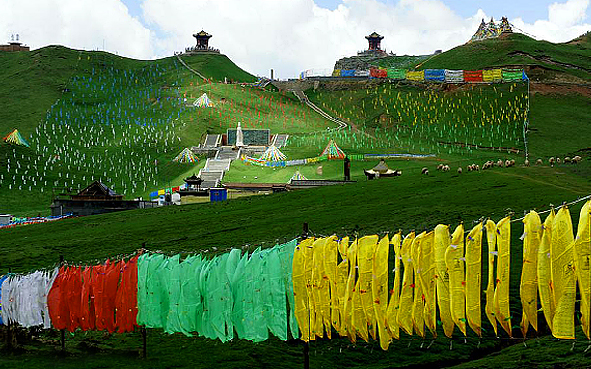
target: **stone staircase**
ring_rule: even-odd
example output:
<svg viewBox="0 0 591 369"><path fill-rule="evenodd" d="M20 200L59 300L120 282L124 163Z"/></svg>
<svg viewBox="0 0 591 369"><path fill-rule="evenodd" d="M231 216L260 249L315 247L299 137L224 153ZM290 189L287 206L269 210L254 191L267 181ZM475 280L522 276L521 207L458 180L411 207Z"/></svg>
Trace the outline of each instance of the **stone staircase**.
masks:
<svg viewBox="0 0 591 369"><path fill-rule="evenodd" d="M225 172L229 170L231 162L239 158L240 150L235 151L228 147L219 148L215 158L211 159L212 158L207 159L206 163L203 169L200 170L199 176L203 181L200 187L205 189L219 187L224 176Z"/></svg>
<svg viewBox="0 0 591 369"><path fill-rule="evenodd" d="M272 144L278 148L280 148L286 145L289 137L289 135L285 134L276 134Z"/></svg>
<svg viewBox="0 0 591 369"><path fill-rule="evenodd" d="M217 134L207 134L205 141L203 145L204 148L213 148L218 147L221 143L221 137L223 135Z"/></svg>

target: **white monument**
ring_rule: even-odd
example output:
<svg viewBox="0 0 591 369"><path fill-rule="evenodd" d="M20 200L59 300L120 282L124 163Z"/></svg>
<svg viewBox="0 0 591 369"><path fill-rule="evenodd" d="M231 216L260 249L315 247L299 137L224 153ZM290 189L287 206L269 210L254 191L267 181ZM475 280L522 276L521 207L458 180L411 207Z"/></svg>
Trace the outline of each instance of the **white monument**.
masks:
<svg viewBox="0 0 591 369"><path fill-rule="evenodd" d="M243 134L240 121L238 124L236 134L236 147L241 147L245 146L243 140Z"/></svg>

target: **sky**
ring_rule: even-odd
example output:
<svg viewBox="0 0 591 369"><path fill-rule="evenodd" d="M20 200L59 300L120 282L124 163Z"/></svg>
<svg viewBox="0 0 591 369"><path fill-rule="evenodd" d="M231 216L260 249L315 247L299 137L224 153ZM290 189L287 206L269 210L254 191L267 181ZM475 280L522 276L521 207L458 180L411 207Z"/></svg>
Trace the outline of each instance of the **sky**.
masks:
<svg viewBox="0 0 591 369"><path fill-rule="evenodd" d="M209 45L219 49L242 68L256 75L267 76L272 67L279 78L293 78L306 69L332 70L336 60L368 48L364 36L374 31L383 35L382 48L400 55L429 54L438 49L446 50L465 43L476 30L482 18L499 20L504 15L520 30L536 38L556 42L565 42L591 30L590 0L486 0L186 0L0 0L0 43L9 40L12 34L19 33L22 40L33 49L55 44L86 50L103 50L138 59L152 59L166 57L195 44L192 34L202 29L213 35Z"/></svg>

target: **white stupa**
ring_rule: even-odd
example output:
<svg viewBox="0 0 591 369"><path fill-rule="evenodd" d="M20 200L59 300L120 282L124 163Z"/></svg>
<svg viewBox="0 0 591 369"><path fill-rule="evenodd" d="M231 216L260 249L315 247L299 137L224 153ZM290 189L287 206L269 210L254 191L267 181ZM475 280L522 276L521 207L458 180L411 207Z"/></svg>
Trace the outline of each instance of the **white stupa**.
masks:
<svg viewBox="0 0 591 369"><path fill-rule="evenodd" d="M243 140L243 134L240 121L238 124L236 134L236 147L241 147L245 146Z"/></svg>

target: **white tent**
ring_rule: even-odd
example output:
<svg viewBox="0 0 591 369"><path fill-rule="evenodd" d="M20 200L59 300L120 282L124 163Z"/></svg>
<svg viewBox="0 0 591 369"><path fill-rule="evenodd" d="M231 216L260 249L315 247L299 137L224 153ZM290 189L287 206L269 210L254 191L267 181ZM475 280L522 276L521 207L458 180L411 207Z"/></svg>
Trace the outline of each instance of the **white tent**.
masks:
<svg viewBox="0 0 591 369"><path fill-rule="evenodd" d="M286 159L286 155L281 152L276 146L272 145L261 155L260 160L269 161L281 161Z"/></svg>
<svg viewBox="0 0 591 369"><path fill-rule="evenodd" d="M200 107L198 108L207 107L212 107L214 106L213 103L208 97L206 93L203 93L193 104L194 107Z"/></svg>

